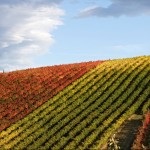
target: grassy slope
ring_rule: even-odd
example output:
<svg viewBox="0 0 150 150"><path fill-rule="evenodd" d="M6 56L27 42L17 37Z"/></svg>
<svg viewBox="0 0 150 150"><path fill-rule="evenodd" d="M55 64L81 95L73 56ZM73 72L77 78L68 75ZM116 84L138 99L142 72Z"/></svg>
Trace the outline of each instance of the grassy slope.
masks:
<svg viewBox="0 0 150 150"><path fill-rule="evenodd" d="M125 120L139 109L148 108L149 104L148 102L150 97L149 93L150 89L150 57L148 56L134 58L108 61L103 63L85 74L45 103L28 115L0 133L0 148L15 148L22 149L27 147L29 149L67 149L81 149L94 148L98 149L106 142L108 138L123 122Z"/></svg>

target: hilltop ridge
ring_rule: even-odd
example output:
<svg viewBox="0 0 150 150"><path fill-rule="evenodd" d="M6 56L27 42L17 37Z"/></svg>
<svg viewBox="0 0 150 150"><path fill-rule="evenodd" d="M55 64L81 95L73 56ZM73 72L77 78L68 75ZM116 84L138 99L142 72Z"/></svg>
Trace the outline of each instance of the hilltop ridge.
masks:
<svg viewBox="0 0 150 150"><path fill-rule="evenodd" d="M76 64L60 67L60 66L23 71L22 73L18 71L13 73L4 74L0 74L0 119L1 123L0 142L0 148L5 149L11 149L15 148L20 149L70 149L86 149L90 148L95 149L100 149L123 123L131 116L136 113L145 114L150 107L150 75L150 56L143 56L131 58L104 61L89 62Z"/></svg>

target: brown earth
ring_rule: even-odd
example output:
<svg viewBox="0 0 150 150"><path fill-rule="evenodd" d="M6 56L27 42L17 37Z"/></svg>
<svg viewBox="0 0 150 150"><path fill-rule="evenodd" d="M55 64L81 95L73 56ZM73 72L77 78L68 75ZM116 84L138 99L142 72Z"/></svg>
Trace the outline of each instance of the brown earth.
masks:
<svg viewBox="0 0 150 150"><path fill-rule="evenodd" d="M129 119L124 122L118 130L117 132L116 130L115 136L113 136L115 141L117 144L117 146L119 146L121 150L131 150L131 148L133 144L135 138L138 131L139 126L143 125L142 124L142 115L138 115L134 114L135 115L132 115ZM110 149L107 147L107 148L105 147L106 149Z"/></svg>

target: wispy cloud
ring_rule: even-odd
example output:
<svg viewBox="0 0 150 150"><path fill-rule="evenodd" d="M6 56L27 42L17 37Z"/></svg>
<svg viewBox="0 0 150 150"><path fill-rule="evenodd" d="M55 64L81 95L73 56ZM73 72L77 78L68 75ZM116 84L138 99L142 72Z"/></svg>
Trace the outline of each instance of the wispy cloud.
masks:
<svg viewBox="0 0 150 150"><path fill-rule="evenodd" d="M51 0L50 2L47 0L0 0L0 19L1 17L0 26L0 67L6 70L11 70L23 68L31 67L33 63L32 60L35 56L48 52L50 47L54 40L52 36L52 31L58 26L63 24L62 19L61 21L61 16L64 15L64 10L60 9L58 4L62 1L60 0Z"/></svg>
<svg viewBox="0 0 150 150"><path fill-rule="evenodd" d="M150 1L148 0L110 0L113 2L107 7L96 6L92 8L87 8L81 11L78 15L78 17L82 18L91 16L104 17L119 17L124 15L125 16L136 16L144 14L149 15L150 15Z"/></svg>

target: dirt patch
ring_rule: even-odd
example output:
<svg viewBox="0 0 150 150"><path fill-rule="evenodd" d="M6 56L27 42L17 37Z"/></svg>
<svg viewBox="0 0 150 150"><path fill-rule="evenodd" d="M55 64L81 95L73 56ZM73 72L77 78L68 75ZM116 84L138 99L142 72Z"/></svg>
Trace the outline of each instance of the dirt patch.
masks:
<svg viewBox="0 0 150 150"><path fill-rule="evenodd" d="M142 115L134 115L136 114L132 115L129 119L124 122L115 134L115 137L114 138L117 142L117 146L119 146L121 150L130 150L132 146L134 140L138 131L139 126L143 125L142 124Z"/></svg>

